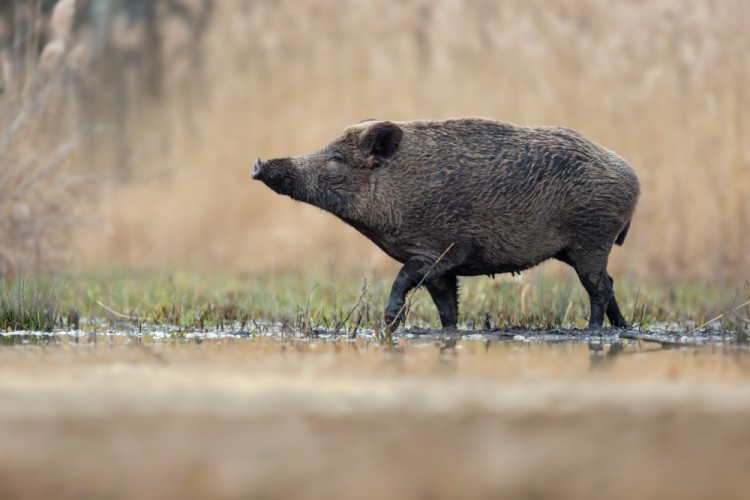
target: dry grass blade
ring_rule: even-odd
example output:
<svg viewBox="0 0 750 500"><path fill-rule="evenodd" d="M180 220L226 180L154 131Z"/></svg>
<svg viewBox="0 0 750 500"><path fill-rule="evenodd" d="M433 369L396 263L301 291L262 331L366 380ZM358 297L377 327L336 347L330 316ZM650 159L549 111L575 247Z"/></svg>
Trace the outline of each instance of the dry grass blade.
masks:
<svg viewBox="0 0 750 500"><path fill-rule="evenodd" d="M312 296L315 291L319 286L319 284L315 284L311 289L308 295L306 303L305 311L305 315L303 329L306 335L310 336L313 334L312 325L312 320L310 314L310 305Z"/></svg>
<svg viewBox="0 0 750 500"><path fill-rule="evenodd" d="M349 310L347 314L341 322L337 322L336 326L334 330L334 334L338 334L341 327L346 325L347 322L350 318L356 308L361 304L364 297L368 289L367 282L365 279L362 287L361 292L356 302Z"/></svg>

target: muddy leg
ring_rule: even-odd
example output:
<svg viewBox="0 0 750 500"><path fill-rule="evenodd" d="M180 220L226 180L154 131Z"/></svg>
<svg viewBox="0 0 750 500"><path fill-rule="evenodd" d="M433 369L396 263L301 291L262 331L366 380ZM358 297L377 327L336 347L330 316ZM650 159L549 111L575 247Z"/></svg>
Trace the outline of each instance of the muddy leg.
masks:
<svg viewBox="0 0 750 500"><path fill-rule="evenodd" d="M623 316L620 310L613 292L612 296L607 307L606 312L607 317L613 327L627 329L625 328L629 328L629 324ZM611 288L613 289L614 282L610 275L608 276Z"/></svg>
<svg viewBox="0 0 750 500"><path fill-rule="evenodd" d="M388 300L384 316L386 328L392 331L396 330L401 322L405 320L405 310L402 310L408 293L418 284L428 270L430 266L422 260L410 259L400 270L393 284Z"/></svg>
<svg viewBox="0 0 750 500"><path fill-rule="evenodd" d="M457 325L458 309L458 293L457 276L449 274L436 279L431 279L425 284L438 310L442 326L445 328L455 327Z"/></svg>
<svg viewBox="0 0 750 500"><path fill-rule="evenodd" d="M602 327L605 313L608 309L609 305L613 296L612 288L612 284L606 271L607 258L607 254L589 254L575 255L569 253L570 261L589 296L591 309L589 323L589 328L598 328Z"/></svg>

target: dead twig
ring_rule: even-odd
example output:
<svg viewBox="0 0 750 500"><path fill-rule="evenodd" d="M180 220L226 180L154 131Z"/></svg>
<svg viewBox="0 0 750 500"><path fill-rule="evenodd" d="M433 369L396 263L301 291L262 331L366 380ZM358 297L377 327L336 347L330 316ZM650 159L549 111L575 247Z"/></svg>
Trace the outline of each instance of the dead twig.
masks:
<svg viewBox="0 0 750 500"><path fill-rule="evenodd" d="M132 316L121 313L114 310L97 300L92 300L101 307L114 316L119 318L128 320L133 321L140 321L139 317Z"/></svg>
<svg viewBox="0 0 750 500"><path fill-rule="evenodd" d="M633 340L660 344L663 348L670 348L699 346L702 345L694 341L690 342L683 342L661 339L653 336L636 334L625 332L619 334L619 338L624 339Z"/></svg>

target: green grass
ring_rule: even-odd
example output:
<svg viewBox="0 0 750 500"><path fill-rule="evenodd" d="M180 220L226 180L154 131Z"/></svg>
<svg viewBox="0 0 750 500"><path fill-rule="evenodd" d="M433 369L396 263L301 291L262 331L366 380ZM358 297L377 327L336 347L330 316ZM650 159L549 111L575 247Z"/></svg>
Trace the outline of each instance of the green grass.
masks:
<svg viewBox="0 0 750 500"><path fill-rule="evenodd" d="M61 317L77 317L78 311L84 319L83 327L101 328L101 320L109 320L111 328L128 317L132 323L175 327L184 332L216 328L221 330L241 327L250 330L270 321L280 323L287 329L309 332L322 329L351 333L356 328L379 328L391 283L392 276L342 277L311 273L305 275L281 274L227 274L188 272L119 272L92 275L70 276L63 287L59 278L21 276L15 279L0 281L0 328L4 330L31 330L48 331L65 324ZM586 327L588 314L588 299L573 275L546 272L542 268L519 277L475 278L462 280L460 322L471 328L535 328ZM616 283L616 293L626 318L646 329L665 323L682 329L700 325L750 298L750 289L700 285L654 286ZM407 325L439 327L438 315L426 291L418 289L410 296ZM733 330L748 313L748 308L722 316L721 325Z"/></svg>
<svg viewBox="0 0 750 500"><path fill-rule="evenodd" d="M50 331L56 327L63 288L58 280L48 277L32 277L21 275L14 278L0 278L0 327L3 331L14 330Z"/></svg>
<svg viewBox="0 0 750 500"><path fill-rule="evenodd" d="M157 273L114 272L104 275L70 277L63 298L63 307L79 309L83 317L121 321L122 317L109 313L101 304L140 323L175 326L187 331L215 328L223 329L238 321L250 330L257 323L272 321L282 323L286 328L309 331L319 328L348 331L361 327L372 328L379 325L393 276L340 277L311 273L307 275L275 274L224 274L191 272ZM546 272L542 268L519 277L475 278L462 280L460 323L475 328L508 328L513 327L546 329L562 327L585 327L588 319L588 299L574 276ZM626 319L647 329L663 322L687 328L701 324L737 304L738 297L750 298L747 288L737 296L737 289L697 284L674 286L653 286L621 282L616 283L616 293ZM418 290L411 295L407 324L417 326L439 326L438 315L426 291Z"/></svg>

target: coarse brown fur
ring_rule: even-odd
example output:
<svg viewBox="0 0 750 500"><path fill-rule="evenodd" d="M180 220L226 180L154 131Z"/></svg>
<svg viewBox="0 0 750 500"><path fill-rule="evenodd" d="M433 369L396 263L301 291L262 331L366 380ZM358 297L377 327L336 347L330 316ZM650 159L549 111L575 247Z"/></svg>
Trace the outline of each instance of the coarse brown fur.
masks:
<svg viewBox="0 0 750 500"><path fill-rule="evenodd" d="M606 266L612 245L623 243L640 193L638 178L625 160L572 130L559 127L529 127L476 118L441 121L390 122L370 120L346 128L342 136L320 150L309 155L256 162L253 177L264 182L275 191L329 211L364 234L390 256L404 264L392 288L385 315L386 325L397 325L406 294L421 282L428 288L445 327L456 326L458 313L457 277L522 271L553 257L573 266L591 299L590 327L600 327L605 313L614 326L627 327L615 299ZM449 252L435 264L439 256L453 244Z"/></svg>

